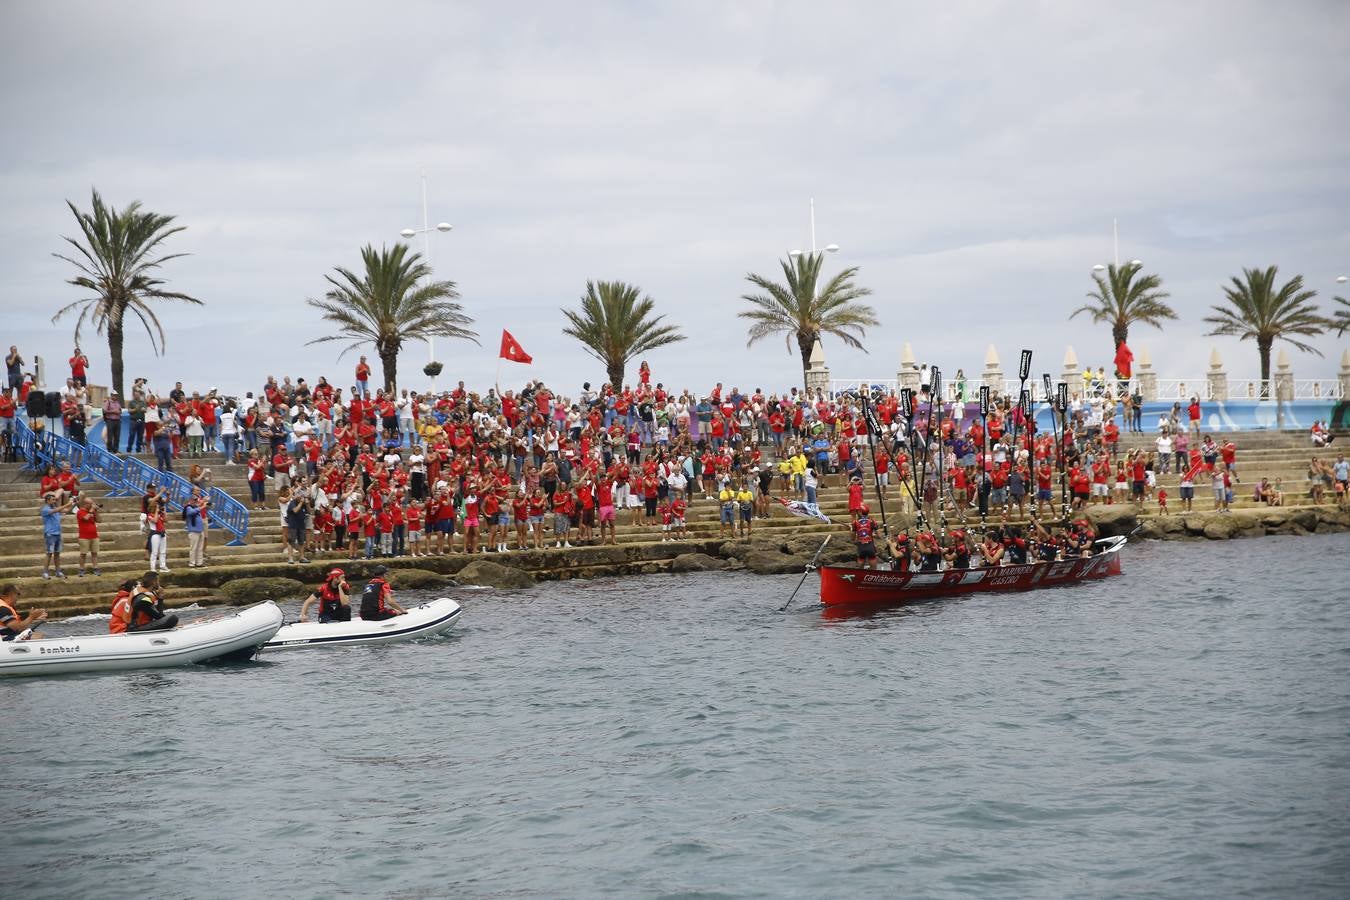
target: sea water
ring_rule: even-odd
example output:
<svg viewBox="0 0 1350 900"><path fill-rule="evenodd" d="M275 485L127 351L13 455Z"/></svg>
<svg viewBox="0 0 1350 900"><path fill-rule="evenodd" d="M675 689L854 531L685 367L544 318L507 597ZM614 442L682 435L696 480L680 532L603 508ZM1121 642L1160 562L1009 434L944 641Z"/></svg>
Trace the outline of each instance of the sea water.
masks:
<svg viewBox="0 0 1350 900"><path fill-rule="evenodd" d="M1035 593L953 599L846 621L822 618L808 584L787 614L776 612L799 579L723 572L544 584L518 594L450 588L467 610L453 635L412 644L274 653L244 665L0 682L4 897L1269 897L1347 897L1350 880L1350 535L1129 546L1122 578ZM102 626L88 621L50 626L58 634Z"/></svg>

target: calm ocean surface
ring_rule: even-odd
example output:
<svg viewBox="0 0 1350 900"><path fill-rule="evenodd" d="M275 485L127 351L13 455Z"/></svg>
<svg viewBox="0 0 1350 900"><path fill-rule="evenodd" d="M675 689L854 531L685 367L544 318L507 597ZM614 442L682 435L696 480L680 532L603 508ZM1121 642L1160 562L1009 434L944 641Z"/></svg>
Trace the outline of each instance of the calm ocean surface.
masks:
<svg viewBox="0 0 1350 900"><path fill-rule="evenodd" d="M230 667L0 682L4 897L1092 897L1345 897L1350 895L1350 535L1195 544L1141 544L1124 552L1125 577L1080 587L1001 597L948 600L859 620L824 621L805 587L793 613L775 612L798 578L710 574L544 585L518 596L452 589L467 611L451 637L387 648L303 651ZM70 633L105 626L87 622L58 627Z"/></svg>

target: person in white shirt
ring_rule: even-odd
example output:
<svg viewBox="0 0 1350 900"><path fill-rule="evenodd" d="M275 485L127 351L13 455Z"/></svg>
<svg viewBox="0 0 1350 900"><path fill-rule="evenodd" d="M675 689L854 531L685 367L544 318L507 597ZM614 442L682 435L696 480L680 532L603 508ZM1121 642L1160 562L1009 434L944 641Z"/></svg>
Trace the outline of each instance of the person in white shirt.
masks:
<svg viewBox="0 0 1350 900"><path fill-rule="evenodd" d="M221 436L224 448L226 465L233 465L237 448L238 436L237 420L233 405L231 404L226 406L225 410L220 414L219 421Z"/></svg>
<svg viewBox="0 0 1350 900"><path fill-rule="evenodd" d="M1166 430L1156 439L1157 455L1157 470L1159 474L1164 474L1170 472L1170 462L1172 458L1173 448L1173 439Z"/></svg>

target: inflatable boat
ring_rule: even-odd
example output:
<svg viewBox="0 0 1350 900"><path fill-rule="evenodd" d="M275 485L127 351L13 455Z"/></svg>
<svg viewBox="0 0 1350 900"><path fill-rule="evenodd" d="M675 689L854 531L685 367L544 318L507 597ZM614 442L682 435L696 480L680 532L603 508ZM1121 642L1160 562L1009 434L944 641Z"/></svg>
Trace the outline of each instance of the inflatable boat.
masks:
<svg viewBox="0 0 1350 900"><path fill-rule="evenodd" d="M264 646L264 650L276 650L389 643L441 634L453 628L462 612L460 605L451 598L440 598L408 609L406 614L379 621L366 621L358 617L346 622L300 622L283 625Z"/></svg>
<svg viewBox="0 0 1350 900"><path fill-rule="evenodd" d="M175 629L20 640L0 643L0 676L21 676L170 667L221 659L248 659L278 631L283 621L282 613L274 603L269 601L246 608L201 619Z"/></svg>

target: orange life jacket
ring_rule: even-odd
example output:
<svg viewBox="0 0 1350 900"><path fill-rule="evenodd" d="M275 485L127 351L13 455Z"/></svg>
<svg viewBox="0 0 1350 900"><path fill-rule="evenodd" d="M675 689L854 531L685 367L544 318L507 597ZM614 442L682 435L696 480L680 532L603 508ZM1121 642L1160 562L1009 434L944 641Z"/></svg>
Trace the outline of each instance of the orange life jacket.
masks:
<svg viewBox="0 0 1350 900"><path fill-rule="evenodd" d="M125 633L131 620L131 596L129 592L119 591L111 608L111 618L109 624L109 632L113 634Z"/></svg>
<svg viewBox="0 0 1350 900"><path fill-rule="evenodd" d="M155 595L149 591L145 591L128 597L128 602L130 617L137 629L156 620L143 611L136 609L135 602L139 597L148 597L152 604L156 601Z"/></svg>
<svg viewBox="0 0 1350 900"><path fill-rule="evenodd" d="M17 635L24 630L18 625L22 621L20 618L16 608L3 598L0 598L0 607L7 609L13 618L8 625L0 627L5 627L12 631Z"/></svg>

